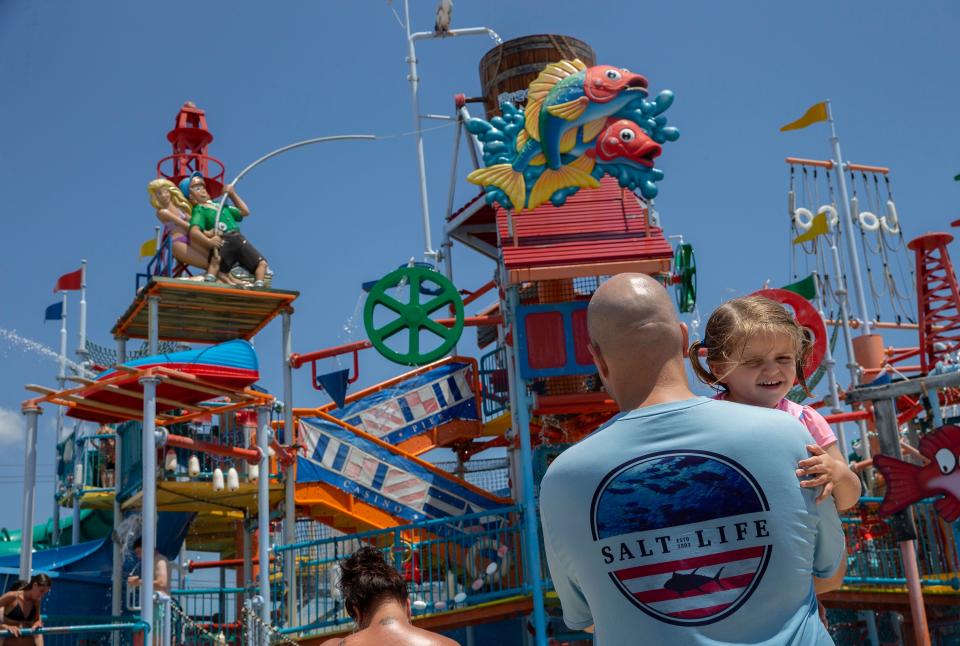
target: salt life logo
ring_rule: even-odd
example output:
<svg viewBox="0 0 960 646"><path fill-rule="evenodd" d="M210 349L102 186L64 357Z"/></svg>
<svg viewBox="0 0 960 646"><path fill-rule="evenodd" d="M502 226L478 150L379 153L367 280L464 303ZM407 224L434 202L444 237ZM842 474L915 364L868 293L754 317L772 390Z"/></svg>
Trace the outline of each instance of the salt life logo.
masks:
<svg viewBox="0 0 960 646"><path fill-rule="evenodd" d="M591 521L599 567L604 569L617 589L646 614L666 623L684 626L712 624L731 615L747 601L763 577L772 549L769 508L765 495L752 475L736 462L716 453L687 450L655 453L626 462L607 474L594 494L591 510Z"/></svg>

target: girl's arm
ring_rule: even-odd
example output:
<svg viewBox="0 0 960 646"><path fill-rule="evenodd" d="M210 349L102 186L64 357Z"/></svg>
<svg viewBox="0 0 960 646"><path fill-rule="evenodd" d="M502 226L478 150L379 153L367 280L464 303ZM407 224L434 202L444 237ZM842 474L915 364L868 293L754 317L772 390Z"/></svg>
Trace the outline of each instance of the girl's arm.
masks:
<svg viewBox="0 0 960 646"><path fill-rule="evenodd" d="M807 477L808 479L801 481L801 487L806 488L824 487L816 500L817 504L821 503L832 493L838 510L843 511L854 506L860 497L861 489L860 480L843 459L836 441L825 449L815 444L806 445L811 457L798 462L797 477Z"/></svg>
<svg viewBox="0 0 960 646"><path fill-rule="evenodd" d="M827 455L841 465L840 479L835 484L833 495L838 511L844 511L855 506L860 498L862 490L861 481L855 472L849 467L836 442L826 448Z"/></svg>

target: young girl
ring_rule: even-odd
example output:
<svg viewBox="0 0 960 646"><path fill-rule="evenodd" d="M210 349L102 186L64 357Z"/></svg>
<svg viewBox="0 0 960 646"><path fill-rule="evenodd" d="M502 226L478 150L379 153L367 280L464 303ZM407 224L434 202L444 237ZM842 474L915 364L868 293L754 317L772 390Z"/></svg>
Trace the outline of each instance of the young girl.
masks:
<svg viewBox="0 0 960 646"><path fill-rule="evenodd" d="M784 397L797 381L809 395L803 372L804 364L812 349L812 344L806 332L780 304L761 296L749 296L731 300L718 308L708 320L703 341L692 344L689 353L693 371L702 382L721 390L716 398L751 405L778 409L794 416L808 429L816 444L806 446L812 457L799 461L796 473L799 478L809 477L799 485L805 488L824 487L815 502L820 503L832 494L838 510L842 511L853 507L860 497L861 487L859 478L847 465L837 444L837 439L826 420L812 408L792 402ZM706 350L706 368L700 363L699 352L702 348Z"/></svg>

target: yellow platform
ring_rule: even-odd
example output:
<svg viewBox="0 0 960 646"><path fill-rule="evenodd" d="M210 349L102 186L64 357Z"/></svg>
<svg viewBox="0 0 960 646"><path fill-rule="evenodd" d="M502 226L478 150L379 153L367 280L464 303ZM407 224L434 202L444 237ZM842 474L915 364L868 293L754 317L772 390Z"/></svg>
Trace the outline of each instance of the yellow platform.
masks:
<svg viewBox="0 0 960 646"><path fill-rule="evenodd" d="M215 493L210 482L190 482L158 481L157 486L157 511L228 512L247 513L253 515L257 514L257 483L241 483L238 490L232 492L225 490ZM284 497L283 484L275 482L270 482L270 506L274 506ZM122 503L123 510L141 507L142 491Z"/></svg>

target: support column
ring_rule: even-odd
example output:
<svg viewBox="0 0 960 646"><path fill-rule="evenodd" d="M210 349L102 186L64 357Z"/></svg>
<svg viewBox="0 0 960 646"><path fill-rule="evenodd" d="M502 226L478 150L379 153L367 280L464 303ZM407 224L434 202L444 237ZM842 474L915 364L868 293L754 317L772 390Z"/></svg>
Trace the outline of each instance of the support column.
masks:
<svg viewBox="0 0 960 646"><path fill-rule="evenodd" d="M123 595L122 581L123 557L122 545L116 540L112 540L112 563L113 567L111 581L111 614L116 617L121 615L122 611ZM114 496L113 503L113 528L115 537L120 537L120 526L122 518L122 512L118 496L120 485L120 475L122 467L121 433L116 433L115 442Z"/></svg>
<svg viewBox="0 0 960 646"><path fill-rule="evenodd" d="M159 296L152 295L148 297L148 354L153 355L158 354L159 348L159 304L160 300Z"/></svg>
<svg viewBox="0 0 960 646"><path fill-rule="evenodd" d="M513 395L511 410L516 430L519 434L522 484L522 497L525 542L527 549L525 561L528 567L527 578L532 588L535 643L539 646L547 646L546 623L543 589L541 559L538 524L538 510L534 492L532 461L532 447L530 437L530 405L525 381L519 375L515 346L510 351L511 358L508 362L508 374L513 376L510 381ZM508 290L509 306L508 310L513 342L516 343L518 326L516 318L519 301L518 286L511 286Z"/></svg>
<svg viewBox="0 0 960 646"><path fill-rule="evenodd" d="M82 478L80 482L74 482L74 489L72 513L71 538L71 545L76 545L80 543L80 505L83 492L84 482L87 477L86 448L86 442L80 443L80 426L78 422L74 427L73 434L75 441L75 459L80 461Z"/></svg>
<svg viewBox="0 0 960 646"><path fill-rule="evenodd" d="M262 601L260 608L260 616L265 625L270 625L271 607L271 597L269 579L269 540L270 528L269 505L269 462L268 449L272 432L269 422L269 407L258 407L258 420L257 444L260 451L258 489L258 548L259 570L259 591Z"/></svg>
<svg viewBox="0 0 960 646"><path fill-rule="evenodd" d="M117 363L120 364L125 363L127 359L127 347L126 349L127 337L116 337L117 349Z"/></svg>
<svg viewBox="0 0 960 646"><path fill-rule="evenodd" d="M931 644L916 556L916 544L917 532L912 506L903 511L893 514L889 522L893 537L899 544L907 588L916 646L927 646ZM894 398L883 398L874 401L874 412L881 454L891 456L897 459L902 459L897 418L896 404Z"/></svg>
<svg viewBox="0 0 960 646"><path fill-rule="evenodd" d="M34 516L34 506L36 487L36 460L38 416L43 412L40 407L29 402L22 407L22 412L26 417L26 435L25 442L23 504L22 537L21 546L19 579L24 580L29 580L31 575Z"/></svg>
<svg viewBox="0 0 960 646"><path fill-rule="evenodd" d="M245 591L245 596L249 596L247 592L252 585L253 572L252 559L252 544L249 525L249 519L245 519L242 523L242 547L243 569L243 585L238 587L243 587Z"/></svg>
<svg viewBox="0 0 960 646"><path fill-rule="evenodd" d="M159 378L152 376L147 376L140 379L143 390L142 456L142 526L141 539L142 543L141 588L141 620L150 626L152 632L154 616L153 582L157 516L156 501L156 451L157 447L156 432L156 391ZM155 314L155 305L152 310Z"/></svg>
<svg viewBox="0 0 960 646"><path fill-rule="evenodd" d="M286 446L295 446L295 431L293 417L293 391L292 368L290 361L292 353L292 308L286 308L281 312L282 330L284 438ZM286 468L283 534L283 545L291 545L296 542L295 474L295 462ZM294 553L291 549L284 554L284 580L287 587L287 607L286 619L288 627L294 624L295 616L297 584Z"/></svg>

